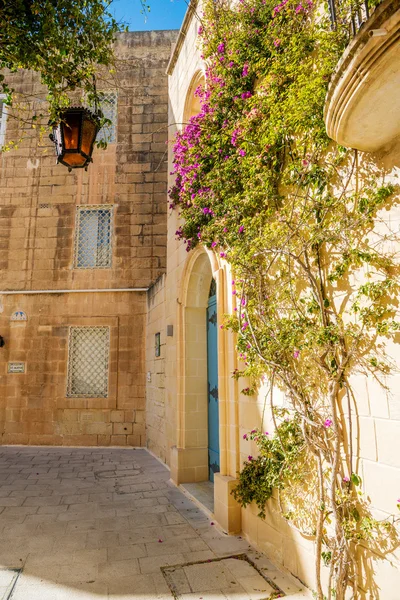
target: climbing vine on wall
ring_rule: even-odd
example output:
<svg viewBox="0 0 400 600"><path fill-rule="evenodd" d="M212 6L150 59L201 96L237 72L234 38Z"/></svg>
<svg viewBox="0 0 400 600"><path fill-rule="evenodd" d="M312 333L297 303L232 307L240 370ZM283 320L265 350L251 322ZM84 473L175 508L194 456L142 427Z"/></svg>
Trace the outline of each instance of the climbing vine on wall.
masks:
<svg viewBox="0 0 400 600"><path fill-rule="evenodd" d="M252 431L248 436L258 444L259 456L246 460L234 495L244 506L255 500L263 517L266 503L276 490L281 513L288 522L315 541L315 597L343 600L349 588L356 599L361 581L356 557L360 547L382 555L390 551L395 534L392 520L379 522L372 517L361 492L362 482L354 464L352 415L357 402L351 386L352 375L367 374L380 382L394 369L384 347L399 329L397 302L399 284L393 244L397 237L382 217L396 200L396 191L370 158L339 146L327 138L322 115L329 80L348 41L345 15L350 6L342 3L336 30L332 31L327 15L310 0L241 0L232 8L230 2L206 0L199 30L206 69L206 86L197 90L202 107L177 136L174 147L176 181L170 192L170 208L178 210L183 222L176 233L189 251L201 242L231 264L235 275L231 285L237 306L224 325L236 332L242 367L233 376L249 378L251 385L242 391L252 396L263 378L270 382L269 400L276 425L275 432ZM285 393L289 407L283 412L275 407L273 393L278 388ZM323 585L322 564L328 568Z"/></svg>

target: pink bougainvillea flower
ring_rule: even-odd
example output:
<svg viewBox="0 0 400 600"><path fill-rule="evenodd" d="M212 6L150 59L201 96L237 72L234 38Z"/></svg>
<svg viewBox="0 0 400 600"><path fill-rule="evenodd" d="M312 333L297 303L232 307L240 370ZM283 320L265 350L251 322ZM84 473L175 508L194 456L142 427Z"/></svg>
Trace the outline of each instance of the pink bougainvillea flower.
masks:
<svg viewBox="0 0 400 600"><path fill-rule="evenodd" d="M278 48L281 44L281 40L277 38L278 39L275 39L273 43L276 48Z"/></svg>
<svg viewBox="0 0 400 600"><path fill-rule="evenodd" d="M237 144L237 139L239 135L240 131L239 129L235 129L232 134L231 139L231 144L234 146L238 145Z"/></svg>
<svg viewBox="0 0 400 600"><path fill-rule="evenodd" d="M268 436L269 434L269 432L265 432L265 435Z"/></svg>
<svg viewBox="0 0 400 600"><path fill-rule="evenodd" d="M253 459L253 458L250 454L248 457L248 461L252 461Z"/></svg>
<svg viewBox="0 0 400 600"><path fill-rule="evenodd" d="M330 419L326 419L324 423L324 427L327 428L331 427L331 426L333 423L334 422Z"/></svg>
<svg viewBox="0 0 400 600"><path fill-rule="evenodd" d="M226 227L224 227L223 232L226 233L228 231Z"/></svg>
<svg viewBox="0 0 400 600"><path fill-rule="evenodd" d="M233 290L232 293L232 295L236 295L236 290Z"/></svg>
<svg viewBox="0 0 400 600"><path fill-rule="evenodd" d="M246 322L244 322L241 329L243 330L241 331L245 331L247 329L248 325L248 323Z"/></svg>
<svg viewBox="0 0 400 600"><path fill-rule="evenodd" d="M348 483L350 480L351 479L347 476L344 476L343 478L343 482Z"/></svg>
<svg viewBox="0 0 400 600"><path fill-rule="evenodd" d="M244 440L248 440L248 435L246 434L244 434L243 437Z"/></svg>
<svg viewBox="0 0 400 600"><path fill-rule="evenodd" d="M245 64L242 71L242 77L247 77L248 75L249 68L248 63L245 63Z"/></svg>
<svg viewBox="0 0 400 600"><path fill-rule="evenodd" d="M298 357L300 353L300 352L299 350L295 350L293 354L294 358L298 358Z"/></svg>
<svg viewBox="0 0 400 600"><path fill-rule="evenodd" d="M220 252L220 257L222 258L226 257L226 253L224 252Z"/></svg>
<svg viewBox="0 0 400 600"><path fill-rule="evenodd" d="M235 280L232 280L231 284L234 285L235 285Z"/></svg>
<svg viewBox="0 0 400 600"><path fill-rule="evenodd" d="M244 229L244 227L245 226L241 225L238 230L239 234L243 233Z"/></svg>
<svg viewBox="0 0 400 600"><path fill-rule="evenodd" d="M163 543L163 540L162 539L158 539L158 543Z"/></svg>
<svg viewBox="0 0 400 600"><path fill-rule="evenodd" d="M274 17L281 11L283 7L287 4L288 0L282 0L282 2L276 6L273 10L273 17Z"/></svg>
<svg viewBox="0 0 400 600"><path fill-rule="evenodd" d="M211 247L213 248L217 246L217 242L213 241L215 242L212 242Z"/></svg>
<svg viewBox="0 0 400 600"><path fill-rule="evenodd" d="M221 54L223 54L225 50L225 45L222 41L217 47L218 52Z"/></svg>

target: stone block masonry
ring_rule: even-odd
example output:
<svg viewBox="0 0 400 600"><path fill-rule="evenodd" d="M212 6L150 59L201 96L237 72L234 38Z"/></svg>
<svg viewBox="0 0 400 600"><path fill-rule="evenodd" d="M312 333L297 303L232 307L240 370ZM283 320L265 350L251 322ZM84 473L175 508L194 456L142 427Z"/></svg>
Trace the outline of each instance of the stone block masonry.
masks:
<svg viewBox="0 0 400 600"><path fill-rule="evenodd" d="M49 139L39 137L34 130L22 132L23 138L16 150L0 154L0 264L1 290L14 290L149 287L165 270L166 259L167 181L167 139L168 111L166 66L176 31L121 33L116 42L117 72L114 79L105 81L99 76L98 88L117 92L116 143L109 143L107 150L95 149L92 163L87 172L79 168L69 173L66 168L55 164L54 149ZM112 226L112 265L110 269L76 269L74 263L77 205L112 205L114 210ZM12 85L23 97L38 98L26 104L26 116L44 110L45 91L33 74L22 71L12 76ZM22 124L10 114L7 119L6 140L20 140Z"/></svg>
<svg viewBox="0 0 400 600"><path fill-rule="evenodd" d="M145 353L146 293L112 292L86 294L74 293L3 296L0 330L6 342L0 353L0 443L5 444L112 446L145 446ZM107 397L67 397L67 377L70 327L109 327L110 335L108 390ZM21 361L25 366L25 373L8 373L8 364ZM16 309L25 311L28 320L23 322L11 321L10 317Z"/></svg>
<svg viewBox="0 0 400 600"><path fill-rule="evenodd" d="M168 111L166 67L177 31L120 33L116 41L116 71L115 75L98 73L98 89L117 93L116 138L105 150L95 149L88 171L76 170L69 173L65 167L56 164L52 143L32 130L22 129L14 107L9 113L6 125L6 140L19 141L18 148L0 155L0 332L7 343L0 350L0 444L139 446L146 444L145 403L145 357L147 306L146 291L108 292L103 290L147 289L165 272L167 219L167 139ZM109 327L108 388L98 397L71 395L67 390L70 327ZM79 268L77 261L78 208L107 206L112 209L110 234L111 264L109 268ZM46 91L33 73L20 71L12 76L12 86L19 95L19 107L25 107L24 116L45 111ZM89 343L80 342L80 351L89 365L92 350ZM14 311L25 311L28 321L18 323L10 320ZM16 296L1 292L18 291ZM88 290L76 294L72 290ZM9 363L23 363L13 367Z"/></svg>

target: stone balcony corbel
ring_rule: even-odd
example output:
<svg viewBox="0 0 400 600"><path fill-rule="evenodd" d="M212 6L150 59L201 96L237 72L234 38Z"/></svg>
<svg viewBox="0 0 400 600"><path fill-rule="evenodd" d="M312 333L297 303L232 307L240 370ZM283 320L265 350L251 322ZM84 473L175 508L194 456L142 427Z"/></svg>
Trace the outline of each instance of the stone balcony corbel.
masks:
<svg viewBox="0 0 400 600"><path fill-rule="evenodd" d="M371 152L376 151L392 143L394 139L400 135L400 0L384 0L364 24L347 48L332 78L325 103L324 118L328 135L343 146Z"/></svg>

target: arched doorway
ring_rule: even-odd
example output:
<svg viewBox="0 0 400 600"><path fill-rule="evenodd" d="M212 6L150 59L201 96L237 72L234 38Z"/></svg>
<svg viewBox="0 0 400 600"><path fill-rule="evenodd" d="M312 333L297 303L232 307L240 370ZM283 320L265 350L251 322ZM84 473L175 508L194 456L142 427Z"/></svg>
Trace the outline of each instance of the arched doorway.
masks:
<svg viewBox="0 0 400 600"><path fill-rule="evenodd" d="M237 483L235 476L239 468L238 455L238 420L237 383L230 375L236 366L233 337L227 338L225 330L218 323L223 315L231 311L226 298L226 281L232 278L226 266L220 264L216 255L200 245L188 254L180 279L177 301L177 353L176 374L177 380L176 445L171 447L171 478L177 484L183 484L185 488L195 499L212 512L220 525L228 532L240 532L241 509L230 494ZM212 506L208 502L211 492Z"/></svg>
<svg viewBox="0 0 400 600"><path fill-rule="evenodd" d="M219 405L218 382L218 327L216 287L216 282L212 278L209 293L208 303L206 311L207 341L207 363L208 397L208 458L209 480L214 483L214 474L220 472L220 455L219 432Z"/></svg>
<svg viewBox="0 0 400 600"><path fill-rule="evenodd" d="M210 482L210 464L214 465L214 472L218 472L219 461L217 456L220 452L219 446L220 400L213 398L218 392L218 358L217 287L213 275L219 269L215 256L200 246L188 255L180 285L178 304L177 368L177 446L172 448L171 461L172 479L178 483L199 482ZM209 461L209 441L210 433L214 440L210 448L217 454Z"/></svg>

